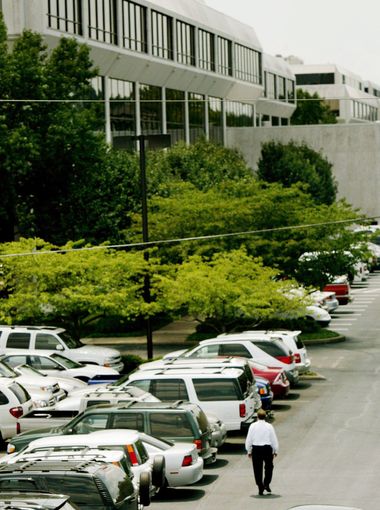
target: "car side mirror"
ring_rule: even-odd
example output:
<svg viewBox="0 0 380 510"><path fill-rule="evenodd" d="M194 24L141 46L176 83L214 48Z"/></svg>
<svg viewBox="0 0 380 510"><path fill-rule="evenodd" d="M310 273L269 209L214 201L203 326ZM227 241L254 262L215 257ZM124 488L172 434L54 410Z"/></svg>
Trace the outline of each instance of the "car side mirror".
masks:
<svg viewBox="0 0 380 510"><path fill-rule="evenodd" d="M63 346L61 344L57 344L56 346L56 350L62 351L63 350Z"/></svg>

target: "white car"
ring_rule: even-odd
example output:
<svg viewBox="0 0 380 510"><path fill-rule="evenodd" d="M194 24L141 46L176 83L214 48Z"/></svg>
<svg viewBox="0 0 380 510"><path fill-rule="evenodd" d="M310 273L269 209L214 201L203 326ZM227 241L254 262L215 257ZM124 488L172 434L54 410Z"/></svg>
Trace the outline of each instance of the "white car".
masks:
<svg viewBox="0 0 380 510"><path fill-rule="evenodd" d="M84 365L68 358L58 353L50 353L49 351L33 350L24 351L20 350L16 353L8 354L1 358L8 364L13 367L22 364L27 364L47 375L62 377L75 378L87 382L99 378L99 382L106 379L110 381L120 378L120 374L112 368L95 365Z"/></svg>
<svg viewBox="0 0 380 510"><path fill-rule="evenodd" d="M0 354L17 354L20 350L34 350L52 353L57 352L61 352L68 358L81 363L98 365L112 368L119 372L123 369L123 363L120 354L117 350L105 347L86 345L72 337L65 329L61 328L42 326L21 326L14 325L10 326L0 326Z"/></svg>
<svg viewBox="0 0 380 510"><path fill-rule="evenodd" d="M165 485L165 460L161 452L156 452L151 455L148 452L142 440L141 433L135 430L125 429L113 429L112 431L108 430L100 430L88 434L70 435L62 435L52 436L35 440L29 443L22 451L8 455L3 462L10 463L17 462L24 459L25 455L43 453L50 450L56 452L60 450L67 452L70 450L74 451L85 450L89 448L95 448L101 450L111 450L120 449L125 453L129 461L130 467L134 475L134 482L138 484L141 472L150 472L152 483L151 493L153 494Z"/></svg>
<svg viewBox="0 0 380 510"><path fill-rule="evenodd" d="M42 408L52 406L57 402L65 398L66 398L66 392L60 388L57 382L53 378L45 377L27 370L16 370L7 365L7 363L2 360L0 362L0 377L4 380L12 380L16 381L25 388L30 395L36 408Z"/></svg>
<svg viewBox="0 0 380 510"><path fill-rule="evenodd" d="M33 407L33 403L31 398L27 391L18 383L12 379L0 380L0 441L8 439L20 432L19 428L18 419L31 411Z"/></svg>
<svg viewBox="0 0 380 510"><path fill-rule="evenodd" d="M307 309L306 316L307 317L314 319L318 324L324 327L328 326L331 321L331 316L329 312L320 306L316 305L310 305L305 308Z"/></svg>
<svg viewBox="0 0 380 510"><path fill-rule="evenodd" d="M315 305L320 306L325 309L330 313L336 310L339 306L339 302L336 296L335 292L329 291L323 291L317 290L310 293L309 295Z"/></svg>
<svg viewBox="0 0 380 510"><path fill-rule="evenodd" d="M26 365L20 365L13 368L15 372L25 377L28 376L40 377L39 381L42 384L46 384L49 382L55 385L58 385L67 395L74 391L76 391L87 388L88 390L88 385L84 382L78 379L72 378L62 378L54 376L48 376L45 374L30 366L25 364ZM56 400L61 402L61 399ZM21 385L22 383L20 379Z"/></svg>

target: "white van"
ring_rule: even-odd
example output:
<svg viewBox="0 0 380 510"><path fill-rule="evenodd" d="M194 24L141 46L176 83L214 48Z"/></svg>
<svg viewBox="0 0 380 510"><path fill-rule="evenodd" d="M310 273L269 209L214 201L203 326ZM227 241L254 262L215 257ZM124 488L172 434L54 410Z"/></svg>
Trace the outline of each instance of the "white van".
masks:
<svg viewBox="0 0 380 510"><path fill-rule="evenodd" d="M134 385L152 394L163 401L188 401L198 404L206 414L212 413L225 423L227 431L235 431L246 430L256 418L256 388L247 375L245 369L224 367L208 367L159 368L154 370L139 370L129 376L127 385Z"/></svg>
<svg viewBox="0 0 380 510"><path fill-rule="evenodd" d="M92 364L105 366L113 369L120 373L123 368L123 365L120 354L117 350L109 348L97 346L88 346L73 338L65 329L61 328L42 326L15 326L0 326L0 354L5 354L16 353L20 350L43 350L47 352L58 352L63 354L68 358L84 364Z"/></svg>
<svg viewBox="0 0 380 510"><path fill-rule="evenodd" d="M27 391L17 382L10 380L0 381L0 442L10 438L20 432L18 419L25 414L31 411L33 407L33 403L31 398Z"/></svg>

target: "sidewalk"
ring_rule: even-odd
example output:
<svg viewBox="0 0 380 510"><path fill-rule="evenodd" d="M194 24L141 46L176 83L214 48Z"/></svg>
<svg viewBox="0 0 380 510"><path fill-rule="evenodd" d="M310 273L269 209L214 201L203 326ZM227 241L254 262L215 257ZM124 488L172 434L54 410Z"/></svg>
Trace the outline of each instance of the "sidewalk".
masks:
<svg viewBox="0 0 380 510"><path fill-rule="evenodd" d="M180 345L186 342L187 337L196 331L197 321L184 317L184 318L174 321L153 332L153 340L155 345ZM83 343L94 345L105 345L110 344L115 345L119 344L130 345L146 344L146 333L140 336L116 337L108 337L86 338L82 339ZM191 346L192 342L187 342L186 345Z"/></svg>

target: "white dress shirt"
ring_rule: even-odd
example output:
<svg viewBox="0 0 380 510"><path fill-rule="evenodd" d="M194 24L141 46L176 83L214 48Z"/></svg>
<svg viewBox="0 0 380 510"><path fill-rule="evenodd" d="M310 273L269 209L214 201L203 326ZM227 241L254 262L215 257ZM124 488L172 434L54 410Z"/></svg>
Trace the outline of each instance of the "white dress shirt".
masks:
<svg viewBox="0 0 380 510"><path fill-rule="evenodd" d="M270 445L272 448L274 454L277 454L279 449L279 445L277 437L274 429L272 425L268 423L264 420L258 420L251 424L249 428L245 443L245 447L248 454L251 453L252 446L257 446Z"/></svg>

